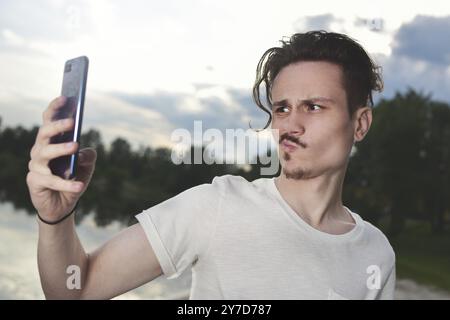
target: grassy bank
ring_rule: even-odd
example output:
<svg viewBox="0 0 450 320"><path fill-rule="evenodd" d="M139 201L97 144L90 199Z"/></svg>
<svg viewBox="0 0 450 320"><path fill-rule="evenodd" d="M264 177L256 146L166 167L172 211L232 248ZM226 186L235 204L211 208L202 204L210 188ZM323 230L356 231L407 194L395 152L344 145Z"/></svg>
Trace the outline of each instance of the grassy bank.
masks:
<svg viewBox="0 0 450 320"><path fill-rule="evenodd" d="M421 222L409 221L406 226L406 229L401 234L394 238L389 239L396 253L397 263L397 278L409 278L414 280L419 283L434 286L450 292L450 233L442 234L432 234L429 224Z"/></svg>

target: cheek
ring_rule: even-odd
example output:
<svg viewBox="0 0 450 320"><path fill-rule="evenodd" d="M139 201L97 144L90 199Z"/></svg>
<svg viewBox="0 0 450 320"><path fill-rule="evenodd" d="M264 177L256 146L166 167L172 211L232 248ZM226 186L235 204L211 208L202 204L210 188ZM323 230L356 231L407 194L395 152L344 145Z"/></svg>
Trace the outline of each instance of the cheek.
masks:
<svg viewBox="0 0 450 320"><path fill-rule="evenodd" d="M347 158L352 146L352 132L350 126L349 128L350 123L345 123L341 124L335 124L327 126L321 126L317 128L314 133L318 139L311 138L312 142L316 142L317 147L314 151L318 154L335 161L339 159L345 159Z"/></svg>

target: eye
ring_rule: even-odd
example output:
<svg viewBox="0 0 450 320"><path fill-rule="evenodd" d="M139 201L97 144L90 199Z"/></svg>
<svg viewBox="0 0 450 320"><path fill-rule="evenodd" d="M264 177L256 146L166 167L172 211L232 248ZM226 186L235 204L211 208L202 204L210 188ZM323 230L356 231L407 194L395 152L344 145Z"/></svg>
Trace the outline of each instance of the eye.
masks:
<svg viewBox="0 0 450 320"><path fill-rule="evenodd" d="M289 111L289 108L285 106L277 108L275 110L276 113L285 113Z"/></svg>
<svg viewBox="0 0 450 320"><path fill-rule="evenodd" d="M307 104L306 105L307 109L313 111L317 111L323 108L323 107L317 104L311 103ZM315 109L316 108L318 109Z"/></svg>

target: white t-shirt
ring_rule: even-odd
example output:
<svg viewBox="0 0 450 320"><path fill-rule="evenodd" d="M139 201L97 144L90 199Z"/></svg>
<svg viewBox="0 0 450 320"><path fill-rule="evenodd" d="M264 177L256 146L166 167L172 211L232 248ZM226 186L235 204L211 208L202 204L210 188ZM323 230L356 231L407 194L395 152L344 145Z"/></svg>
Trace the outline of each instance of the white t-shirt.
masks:
<svg viewBox="0 0 450 320"><path fill-rule="evenodd" d="M204 184L189 189L174 197L144 211L136 216L145 231L147 237L160 263L164 275L169 279L177 278L187 267L192 268L192 280L190 299L393 299L395 284L395 254L387 239L382 232L346 207L357 223L352 230L342 235L334 235L317 230L304 221L281 196L275 184L274 178L262 178L249 182L241 176L225 175L213 179L212 183Z"/></svg>

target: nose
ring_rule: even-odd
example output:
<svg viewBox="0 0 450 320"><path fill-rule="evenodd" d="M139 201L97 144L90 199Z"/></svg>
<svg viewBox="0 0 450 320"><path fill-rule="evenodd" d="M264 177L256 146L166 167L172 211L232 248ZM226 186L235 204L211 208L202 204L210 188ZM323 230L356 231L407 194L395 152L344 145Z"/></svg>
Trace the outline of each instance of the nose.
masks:
<svg viewBox="0 0 450 320"><path fill-rule="evenodd" d="M294 111L286 118L281 127L280 134L286 133L291 136L298 137L304 134L305 132L305 126L304 126L302 117L298 114L297 113L299 112L294 109Z"/></svg>

